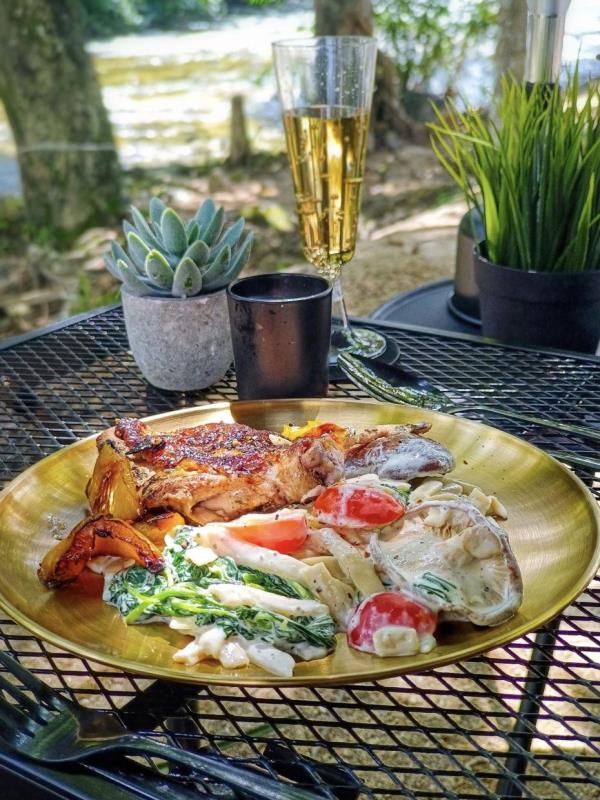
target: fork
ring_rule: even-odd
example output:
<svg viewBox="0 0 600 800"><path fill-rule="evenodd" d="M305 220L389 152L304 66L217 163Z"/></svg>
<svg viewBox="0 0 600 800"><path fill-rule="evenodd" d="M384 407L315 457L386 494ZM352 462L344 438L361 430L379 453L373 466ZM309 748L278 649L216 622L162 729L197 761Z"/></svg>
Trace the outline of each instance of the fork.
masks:
<svg viewBox="0 0 600 800"><path fill-rule="evenodd" d="M389 402L402 403L453 414L462 411L478 411L544 427L548 429L579 436L595 441L600 443L600 430L523 413L497 405L493 406L466 398L458 402L452 400L445 391L434 385L427 379L396 364L391 364L375 358L368 359L356 354L342 352L338 354L338 365L344 374L354 383L376 399Z"/></svg>
<svg viewBox="0 0 600 800"><path fill-rule="evenodd" d="M347 378L372 397L380 401L405 404L450 413L470 411L478 412L487 417L498 416L539 426L567 434L580 436L600 443L600 430L526 414L502 407L492 406L466 399L456 403L444 392L425 378L396 364L389 364L378 359L366 359L360 356L341 351L338 355L338 365ZM600 460L561 450L547 450L548 454L561 461L593 470L600 470Z"/></svg>
<svg viewBox="0 0 600 800"><path fill-rule="evenodd" d="M239 767L211 756L191 752L156 742L149 738L130 732L113 713L86 709L58 694L4 652L0 650L0 664L34 695L35 701L0 674L0 689L18 702L19 708L0 696L0 737L14 750L36 761L48 764L62 764L85 761L93 757L117 751L122 753L150 755L188 767L239 791L245 796L267 800L322 800L322 796L269 778L257 772Z"/></svg>

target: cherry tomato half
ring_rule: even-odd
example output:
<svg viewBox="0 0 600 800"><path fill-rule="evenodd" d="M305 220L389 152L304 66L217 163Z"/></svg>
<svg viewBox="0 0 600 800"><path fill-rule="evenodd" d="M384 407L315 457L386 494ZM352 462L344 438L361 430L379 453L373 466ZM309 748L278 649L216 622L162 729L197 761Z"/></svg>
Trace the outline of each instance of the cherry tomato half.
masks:
<svg viewBox="0 0 600 800"><path fill-rule="evenodd" d="M404 504L385 491L372 487L348 484L342 484L330 487L320 494L314 504L314 510L320 522L334 526L358 528L381 527L396 521L404 515L406 508Z"/></svg>
<svg viewBox="0 0 600 800"><path fill-rule="evenodd" d="M379 629L388 626L400 626L414 629L419 635L435 633L437 621L437 613L398 592L382 592L371 596L362 602L356 609L347 628L347 636L349 644L354 648L368 652L374 652L373 634Z"/></svg>
<svg viewBox="0 0 600 800"><path fill-rule="evenodd" d="M271 514L249 514L231 523L225 525L235 536L248 542L286 554L293 553L302 546L308 535L308 529L305 511L284 511Z"/></svg>

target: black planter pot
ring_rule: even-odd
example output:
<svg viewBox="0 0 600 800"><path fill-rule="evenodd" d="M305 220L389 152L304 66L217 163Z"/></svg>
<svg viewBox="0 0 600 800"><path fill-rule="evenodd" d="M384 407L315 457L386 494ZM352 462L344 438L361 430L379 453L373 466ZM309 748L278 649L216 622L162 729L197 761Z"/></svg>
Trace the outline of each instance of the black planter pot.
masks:
<svg viewBox="0 0 600 800"><path fill-rule="evenodd" d="M600 271L568 273L551 273L519 270L496 264L475 252L475 275L478 286L483 334L513 344L536 345L591 353L595 353L600 339Z"/></svg>

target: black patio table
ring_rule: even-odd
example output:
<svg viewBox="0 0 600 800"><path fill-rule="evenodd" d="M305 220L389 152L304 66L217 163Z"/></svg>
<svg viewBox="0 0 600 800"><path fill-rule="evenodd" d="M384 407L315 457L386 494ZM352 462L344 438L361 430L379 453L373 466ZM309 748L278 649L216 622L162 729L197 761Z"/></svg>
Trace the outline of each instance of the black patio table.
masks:
<svg viewBox="0 0 600 800"><path fill-rule="evenodd" d="M600 584L594 583L564 614L540 630L483 656L422 674L337 688L251 688L203 687L149 680L64 653L33 637L9 619L0 619L0 644L47 682L83 703L117 712L126 724L185 748L205 746L271 772L291 776L331 797L349 798L587 798L600 797L600 671ZM35 461L61 447L112 424L116 417L127 414L144 416L186 406L236 398L234 372L203 393L167 393L146 385L129 353L120 307L76 317L42 331L6 343L0 350L0 480L5 484ZM475 337L362 320L397 340L404 365L461 394L531 413L600 428L600 359L566 353L500 346ZM66 774L45 770L2 751L0 755L0 798L26 778L42 788L44 797L86 798L86 768ZM598 456L597 446L538 427L487 419L542 448L571 451L584 456ZM307 759L348 767L361 788L338 786ZM365 397L358 389L343 381L331 385L332 397ZM599 499L600 481L590 470L575 470Z"/></svg>

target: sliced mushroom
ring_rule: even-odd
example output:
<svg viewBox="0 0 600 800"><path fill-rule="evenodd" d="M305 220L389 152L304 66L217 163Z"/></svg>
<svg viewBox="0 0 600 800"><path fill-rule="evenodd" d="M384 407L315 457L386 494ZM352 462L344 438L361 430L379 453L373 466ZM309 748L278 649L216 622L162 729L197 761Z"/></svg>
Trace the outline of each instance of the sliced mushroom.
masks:
<svg viewBox="0 0 600 800"><path fill-rule="evenodd" d="M467 483L451 481L443 478L439 479L434 478L425 480L410 493L410 504L415 505L427 500L434 500L438 501L445 500L459 500L463 503L468 503L473 506L483 514L503 520L507 519L507 510L495 495L487 495L479 487Z"/></svg>
<svg viewBox="0 0 600 800"><path fill-rule="evenodd" d="M371 538L370 547L371 556L381 572L384 582L402 591L408 592L438 611L442 620L467 620L479 625L497 625L512 617L522 602L522 582L520 572L505 531L491 519L483 515L474 506L459 501L426 501L408 510L406 514L396 526L392 537L384 540L376 535Z"/></svg>
<svg viewBox="0 0 600 800"><path fill-rule="evenodd" d="M378 437L350 448L346 454L344 465L345 478L352 478L368 473L376 473L379 477L402 481L422 476L443 474L454 468L454 457L440 442L403 430ZM414 430L421 430L415 426Z"/></svg>

